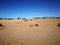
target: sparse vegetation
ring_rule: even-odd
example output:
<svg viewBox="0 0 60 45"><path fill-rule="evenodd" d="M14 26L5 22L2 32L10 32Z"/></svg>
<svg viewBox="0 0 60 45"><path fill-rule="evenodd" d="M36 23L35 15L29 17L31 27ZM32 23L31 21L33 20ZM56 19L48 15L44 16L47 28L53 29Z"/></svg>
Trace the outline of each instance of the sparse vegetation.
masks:
<svg viewBox="0 0 60 45"><path fill-rule="evenodd" d="M22 18L24 20L27 18Z"/></svg>
<svg viewBox="0 0 60 45"><path fill-rule="evenodd" d="M46 19L46 17L42 17L41 19Z"/></svg>
<svg viewBox="0 0 60 45"><path fill-rule="evenodd" d="M0 20L13 20L13 18L0 18Z"/></svg>
<svg viewBox="0 0 60 45"><path fill-rule="evenodd" d="M18 17L17 19L22 19Z"/></svg>
<svg viewBox="0 0 60 45"><path fill-rule="evenodd" d="M13 20L13 18L2 18L5 20Z"/></svg>
<svg viewBox="0 0 60 45"><path fill-rule="evenodd" d="M29 19L32 21L34 19Z"/></svg>
<svg viewBox="0 0 60 45"><path fill-rule="evenodd" d="M37 24L33 25L29 25L29 27L40 26Z"/></svg>
<svg viewBox="0 0 60 45"><path fill-rule="evenodd" d="M0 18L0 20L3 20L3 18Z"/></svg>
<svg viewBox="0 0 60 45"><path fill-rule="evenodd" d="M25 19L24 22L27 22L29 20Z"/></svg>
<svg viewBox="0 0 60 45"><path fill-rule="evenodd" d="M60 17L33 17L35 18L31 18L31 22L32 20L33 19L44 19L49 18L56 19L60 19ZM0 18L0 20L13 20L15 18ZM19 17L16 19L21 19L25 20L27 18L23 18Z"/></svg>
<svg viewBox="0 0 60 45"><path fill-rule="evenodd" d="M47 18L58 19L60 19L60 17L45 17Z"/></svg>
<svg viewBox="0 0 60 45"><path fill-rule="evenodd" d="M59 22L57 26L60 27L60 23Z"/></svg>
<svg viewBox="0 0 60 45"><path fill-rule="evenodd" d="M60 21L59 21L60 19L49 19L47 18L47 19L45 19L43 18L43 19L40 18L40 19L34 19L32 18L32 19L22 19L23 18L19 19L19 18L17 19L17 18L15 20L5 20L3 19L3 20L0 20L0 45L13 45L16 44L16 45L29 45L30 44L30 45L42 45L45 44L46 45L46 44L49 45L50 44L50 45L54 45L55 44L59 45L57 43L59 43L59 41L58 40L60 39L59 37L59 34L60 34ZM26 44L27 41L28 43ZM28 41L27 39L29 39ZM40 40L41 38L42 40ZM41 43L40 41L42 41ZM42 37L40 38L40 37ZM43 40L43 39L45 39ZM31 41L33 41L31 42ZM32 43L32 42L34 42ZM52 42L54 42L52 43ZM55 43L55 42L57 42ZM18 19L19 19L19 20ZM28 36L29 36L29 37ZM46 36L46 37L45 37ZM48 38L48 39L47 39ZM45 42L46 41L46 42Z"/></svg>

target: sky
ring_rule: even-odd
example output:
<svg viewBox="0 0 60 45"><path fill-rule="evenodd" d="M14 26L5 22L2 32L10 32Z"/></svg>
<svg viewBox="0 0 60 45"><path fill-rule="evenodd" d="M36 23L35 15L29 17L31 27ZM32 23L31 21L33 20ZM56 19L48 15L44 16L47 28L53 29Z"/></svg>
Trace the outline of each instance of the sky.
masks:
<svg viewBox="0 0 60 45"><path fill-rule="evenodd" d="M0 17L5 18L15 18L20 17L27 18L40 17L50 17L48 16L53 17L60 17L60 0L0 0Z"/></svg>

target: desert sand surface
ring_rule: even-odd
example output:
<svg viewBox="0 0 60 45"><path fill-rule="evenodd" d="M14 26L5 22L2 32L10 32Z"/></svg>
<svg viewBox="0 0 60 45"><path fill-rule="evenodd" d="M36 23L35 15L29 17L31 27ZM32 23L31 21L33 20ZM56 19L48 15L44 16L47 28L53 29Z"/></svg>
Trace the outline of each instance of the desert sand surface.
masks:
<svg viewBox="0 0 60 45"><path fill-rule="evenodd" d="M16 20L18 19L14 20L0 20L0 24L4 25L2 26L0 26L0 45L60 45L60 26L57 25L60 23L60 19L35 19L26 21L22 20Z"/></svg>

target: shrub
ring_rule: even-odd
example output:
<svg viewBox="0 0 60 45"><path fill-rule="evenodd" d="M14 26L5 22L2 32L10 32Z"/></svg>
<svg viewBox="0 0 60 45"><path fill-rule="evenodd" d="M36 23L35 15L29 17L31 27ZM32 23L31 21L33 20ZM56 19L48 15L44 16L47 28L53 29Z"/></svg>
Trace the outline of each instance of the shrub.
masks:
<svg viewBox="0 0 60 45"><path fill-rule="evenodd" d="M2 23L1 25L0 23L0 27L3 27Z"/></svg>
<svg viewBox="0 0 60 45"><path fill-rule="evenodd" d="M37 24L35 24L35 26L40 26Z"/></svg>
<svg viewBox="0 0 60 45"><path fill-rule="evenodd" d="M31 21L33 20L31 19L30 19Z"/></svg>
<svg viewBox="0 0 60 45"><path fill-rule="evenodd" d="M35 25L31 25L28 27L33 27Z"/></svg>
<svg viewBox="0 0 60 45"><path fill-rule="evenodd" d="M60 27L60 23L59 22L57 26Z"/></svg>
<svg viewBox="0 0 60 45"><path fill-rule="evenodd" d="M27 18L22 18L24 20Z"/></svg>
<svg viewBox="0 0 60 45"><path fill-rule="evenodd" d="M17 18L18 20L22 18L20 17Z"/></svg>
<svg viewBox="0 0 60 45"><path fill-rule="evenodd" d="M19 17L16 19L21 19Z"/></svg>
<svg viewBox="0 0 60 45"><path fill-rule="evenodd" d="M0 20L3 20L3 18L0 18Z"/></svg>
<svg viewBox="0 0 60 45"><path fill-rule="evenodd" d="M24 20L25 22L29 20Z"/></svg>
<svg viewBox="0 0 60 45"><path fill-rule="evenodd" d="M21 22L23 22L22 20Z"/></svg>

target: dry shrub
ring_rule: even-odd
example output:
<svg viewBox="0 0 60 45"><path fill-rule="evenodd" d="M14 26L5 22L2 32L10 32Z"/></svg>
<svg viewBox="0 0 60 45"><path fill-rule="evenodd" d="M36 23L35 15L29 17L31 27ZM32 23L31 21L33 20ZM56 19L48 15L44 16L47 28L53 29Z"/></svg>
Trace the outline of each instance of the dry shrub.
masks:
<svg viewBox="0 0 60 45"><path fill-rule="evenodd" d="M3 26L0 22L0 27L4 27Z"/></svg>
<svg viewBox="0 0 60 45"><path fill-rule="evenodd" d="M35 25L29 25L29 27L33 27Z"/></svg>
<svg viewBox="0 0 60 45"><path fill-rule="evenodd" d="M0 20L3 20L3 18L0 18Z"/></svg>
<svg viewBox="0 0 60 45"><path fill-rule="evenodd" d="M4 27L0 22L0 30L3 29L4 29Z"/></svg>
<svg viewBox="0 0 60 45"><path fill-rule="evenodd" d="M40 26L37 24L35 24L35 26Z"/></svg>
<svg viewBox="0 0 60 45"><path fill-rule="evenodd" d="M2 24L0 22L0 31L3 30L5 30L7 28Z"/></svg>
<svg viewBox="0 0 60 45"><path fill-rule="evenodd" d="M22 20L21 22L23 22Z"/></svg>
<svg viewBox="0 0 60 45"><path fill-rule="evenodd" d="M29 19L32 21L34 19Z"/></svg>
<svg viewBox="0 0 60 45"><path fill-rule="evenodd" d="M21 19L19 17L16 19Z"/></svg>
<svg viewBox="0 0 60 45"><path fill-rule="evenodd" d="M29 27L40 26L37 24L33 25L29 25Z"/></svg>
<svg viewBox="0 0 60 45"><path fill-rule="evenodd" d="M57 26L60 27L60 23L59 22Z"/></svg>
<svg viewBox="0 0 60 45"><path fill-rule="evenodd" d="M29 20L24 20L24 22L27 22Z"/></svg>

